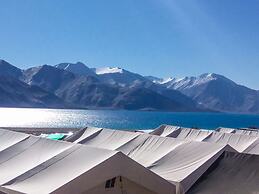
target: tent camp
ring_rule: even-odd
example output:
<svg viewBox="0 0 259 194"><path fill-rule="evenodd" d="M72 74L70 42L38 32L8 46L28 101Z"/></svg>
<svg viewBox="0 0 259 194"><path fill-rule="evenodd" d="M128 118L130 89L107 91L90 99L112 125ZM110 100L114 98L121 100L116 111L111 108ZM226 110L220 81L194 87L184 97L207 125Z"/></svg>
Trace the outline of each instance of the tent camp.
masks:
<svg viewBox="0 0 259 194"><path fill-rule="evenodd" d="M226 128L218 128L218 129L214 131L210 130L196 129L184 128L180 128L176 130L174 130L171 134L167 134L167 137L172 137L178 139L197 141L207 142L220 144L225 145L229 145L233 148L239 152L249 153L254 154L258 154L259 152L259 146L257 146L259 141L259 136L257 135L258 131L250 130L251 131L246 130L242 130ZM166 127L170 128L170 125ZM175 128L175 125L171 127Z"/></svg>
<svg viewBox="0 0 259 194"><path fill-rule="evenodd" d="M95 147L108 148L120 151L140 164L154 172L165 179L176 184L178 193L182 193L186 192L220 155L226 150L232 149L229 146L222 144L199 142L189 140L172 138L170 137L162 137L154 135L130 132L126 131L111 130L103 129L101 133L85 140L81 141L83 144Z"/></svg>
<svg viewBox="0 0 259 194"><path fill-rule="evenodd" d="M251 193L259 190L255 182L258 176L256 163L259 159L254 155L236 153L237 151L255 154L259 154L259 141L257 136L184 128L164 128L156 134L163 134L170 137L165 137L146 133L87 127L77 132L62 141L57 141L31 135L4 130L0 130L2 135L3 145L0 141L0 193L22 193L41 194L45 193L66 194L72 194L76 193L89 194L111 193L116 194L124 193L131 194L155 194L214 193L225 193L231 193L230 186L224 185L230 178L229 184L238 185L238 181L243 181L241 185L251 187L251 189L240 188L240 192ZM220 183L223 172L226 172L226 179L224 183ZM252 181L248 182L242 176L251 176ZM237 171L244 165L246 170ZM235 159L242 165L234 164ZM229 170L233 164L233 171ZM7 141L5 137L11 137ZM217 186L212 190L214 184Z"/></svg>
<svg viewBox="0 0 259 194"><path fill-rule="evenodd" d="M13 143L8 147L0 152L0 191L3 193L29 193L34 194L57 193L64 194L85 193L89 194L110 193L118 193L125 192L129 194L141 193L145 194L176 193L176 188L173 182L169 182L141 165L120 152L104 149L90 147L83 145L60 141L56 141L30 135L25 139L17 143ZM13 134L13 132L5 131L5 134L9 133Z"/></svg>
<svg viewBox="0 0 259 194"><path fill-rule="evenodd" d="M84 194L117 193L125 192L131 194L140 193L147 194L170 193L175 194L175 188L174 184L168 182L119 152L109 150L93 148L81 145L75 145L67 150L21 175L2 185L0 191L8 193L24 193L39 194L43 193L68 194L80 193Z"/></svg>

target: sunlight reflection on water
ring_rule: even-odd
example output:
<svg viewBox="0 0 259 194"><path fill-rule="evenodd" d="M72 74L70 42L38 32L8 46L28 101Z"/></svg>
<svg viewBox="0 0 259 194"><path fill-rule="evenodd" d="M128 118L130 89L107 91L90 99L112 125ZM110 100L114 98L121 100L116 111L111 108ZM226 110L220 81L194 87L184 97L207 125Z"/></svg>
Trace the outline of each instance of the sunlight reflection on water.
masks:
<svg viewBox="0 0 259 194"><path fill-rule="evenodd" d="M161 112L124 111L98 110L78 110L56 109L44 109L22 108L0 108L0 127L54 127L75 128L89 126L112 128L119 129L148 129L157 127L162 124L166 124L177 125L187 127L195 127L213 129L220 126L227 127L234 127L234 128L254 126L259 126L259 115L244 115L236 114L214 113L183 113Z"/></svg>

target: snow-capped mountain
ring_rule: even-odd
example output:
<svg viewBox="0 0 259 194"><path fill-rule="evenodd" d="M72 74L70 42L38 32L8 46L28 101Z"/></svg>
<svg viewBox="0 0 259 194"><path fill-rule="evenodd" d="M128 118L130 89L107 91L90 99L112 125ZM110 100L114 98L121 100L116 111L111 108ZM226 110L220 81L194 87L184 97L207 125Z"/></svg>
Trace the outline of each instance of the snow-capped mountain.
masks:
<svg viewBox="0 0 259 194"><path fill-rule="evenodd" d="M195 87L209 82L220 78L223 79L223 76L211 73L206 73L208 74L203 74L197 77L192 77L174 78L170 78L172 79L166 82L160 84L164 84L167 88L179 90L183 90L189 88ZM227 81L226 77L225 80Z"/></svg>
<svg viewBox="0 0 259 194"><path fill-rule="evenodd" d="M123 73L125 70L121 68L117 67L103 67L101 68L96 68L94 69L96 74L100 75L107 74L119 73Z"/></svg>
<svg viewBox="0 0 259 194"><path fill-rule="evenodd" d="M179 79L173 79L168 82L163 84L166 88L180 91L182 93L190 97L203 107L218 111L231 112L237 112L252 113L250 112L259 113L259 92L238 84L227 78L221 75L216 74L212 73L206 73L208 74L203 74L197 77L186 77Z"/></svg>
<svg viewBox="0 0 259 194"><path fill-rule="evenodd" d="M0 77L2 85L0 83L0 91L1 106L24 107L59 107L96 108L131 109L161 110L176 111L208 111L212 110L224 112L255 113L259 113L259 91L253 90L244 86L239 85L227 78L221 75L211 73L203 74L197 77L171 78L163 79L151 76L143 76L118 67L108 67L91 69L82 63L62 63L55 66L45 65L22 70L12 65L5 61L0 60Z"/></svg>
<svg viewBox="0 0 259 194"><path fill-rule="evenodd" d="M112 85L118 85L122 87L129 86L134 86L140 84L145 81L147 81L148 80L144 77L140 75L126 70L118 67L105 67L101 68L97 68L93 69L98 76L101 80Z"/></svg>
<svg viewBox="0 0 259 194"><path fill-rule="evenodd" d="M43 89L50 92L53 92L65 85L76 77L74 74L68 71L51 66L47 65L42 65L44 66L33 67L23 71L23 77L22 81L30 85L35 85L42 88Z"/></svg>
<svg viewBox="0 0 259 194"><path fill-rule="evenodd" d="M55 67L61 69L72 72L72 73L80 75L91 76L96 76L95 72L91 69L87 67L84 63L80 62L76 62L78 63L62 63L55 65Z"/></svg>
<svg viewBox="0 0 259 194"><path fill-rule="evenodd" d="M152 76L145 76L146 78L156 84L165 84L173 80L174 78L171 77L167 78L159 78Z"/></svg>

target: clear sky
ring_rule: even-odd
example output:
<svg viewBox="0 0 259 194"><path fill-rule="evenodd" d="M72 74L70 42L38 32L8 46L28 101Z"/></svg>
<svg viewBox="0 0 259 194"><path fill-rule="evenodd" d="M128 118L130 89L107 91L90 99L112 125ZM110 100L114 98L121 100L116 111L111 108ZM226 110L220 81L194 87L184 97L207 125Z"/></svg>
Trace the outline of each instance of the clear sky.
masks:
<svg viewBox="0 0 259 194"><path fill-rule="evenodd" d="M45 0L41 1L33 0L0 0L0 58L4 59L21 68L45 64L53 65L62 62L71 62L82 61L90 67L117 66L145 75L152 75L160 77L178 77L202 74L208 72L223 74L237 82L259 90L259 0L120 0Z"/></svg>

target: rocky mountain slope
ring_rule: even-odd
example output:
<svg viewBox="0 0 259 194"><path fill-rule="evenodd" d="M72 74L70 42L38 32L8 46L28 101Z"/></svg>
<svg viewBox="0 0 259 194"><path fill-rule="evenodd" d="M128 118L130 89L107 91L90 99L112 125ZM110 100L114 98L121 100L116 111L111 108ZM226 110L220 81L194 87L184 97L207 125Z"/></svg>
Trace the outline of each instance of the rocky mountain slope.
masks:
<svg viewBox="0 0 259 194"><path fill-rule="evenodd" d="M224 76L216 74L206 74L196 77L187 77L179 79L175 78L162 79L151 76L146 77L117 67L91 68L80 62L74 63L63 63L53 66L45 65L22 70L1 59L0 66L1 88L0 98L2 101L0 106L35 107L55 107L103 109L119 109L142 110L184 111L215 111L226 112L249 113L259 113L259 92L255 90L237 84Z"/></svg>
<svg viewBox="0 0 259 194"><path fill-rule="evenodd" d="M190 97L202 106L213 110L227 112L255 113L259 113L259 92L241 85L237 84L231 80L221 75L211 73L209 74L204 74L200 76L196 77L187 77L180 79L172 79L167 82L159 83L169 89L177 90L186 95Z"/></svg>

